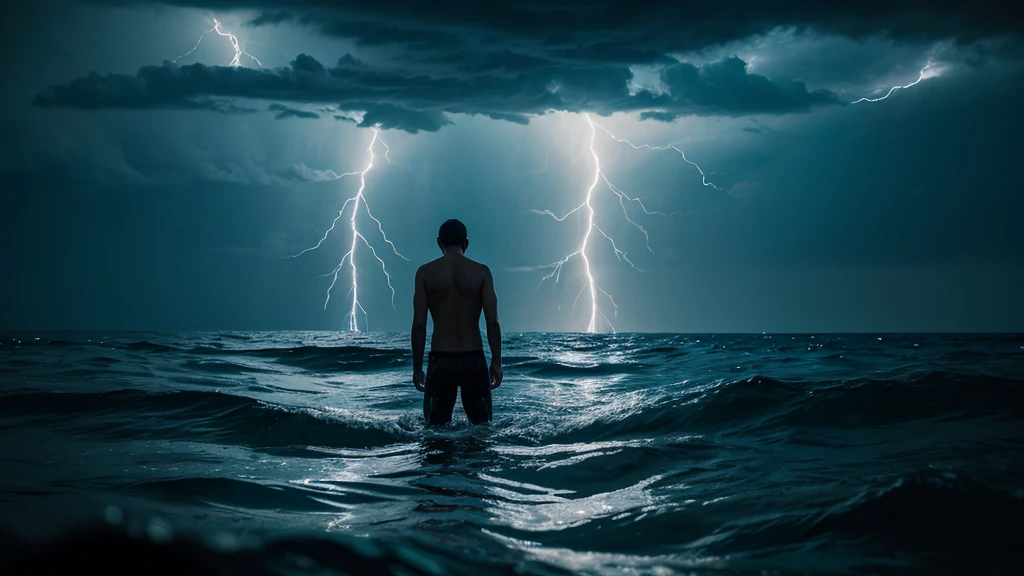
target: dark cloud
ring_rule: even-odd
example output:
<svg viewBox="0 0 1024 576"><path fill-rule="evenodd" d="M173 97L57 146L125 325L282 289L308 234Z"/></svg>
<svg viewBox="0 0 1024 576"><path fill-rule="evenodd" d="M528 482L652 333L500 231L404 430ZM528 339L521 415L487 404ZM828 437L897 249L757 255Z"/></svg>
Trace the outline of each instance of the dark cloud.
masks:
<svg viewBox="0 0 1024 576"><path fill-rule="evenodd" d="M682 63L665 68L662 78L669 92L656 94L645 90L630 93L631 71L623 66L544 66L513 74L407 75L373 69L346 54L335 67L327 68L309 55L299 55L290 66L267 71L196 64L179 67L169 63L141 68L136 75L91 74L40 94L33 103L42 107L107 108L209 108L212 100L230 98L333 104L340 110L364 111L362 126L377 125L411 131L436 131L450 122L445 114L476 114L526 124L530 115L543 114L551 110L605 114L620 111L656 110L659 119L690 114L728 115L806 111L812 107L839 103L836 95L827 91L808 91L800 82L776 81L748 73L742 60L732 58L698 67ZM314 117L309 113L273 108L282 117Z"/></svg>
<svg viewBox="0 0 1024 576"><path fill-rule="evenodd" d="M988 65L995 61L1010 61L1018 63L1024 61L1024 37L1014 37L1010 36L991 39L976 43L965 57L963 62L968 66L977 68Z"/></svg>
<svg viewBox="0 0 1024 576"><path fill-rule="evenodd" d="M456 47L462 43L457 34L421 28L414 26L402 27L372 20L352 21L348 19L321 21L319 15L308 15L297 19L301 24L317 26L325 35L354 39L357 44L367 46L379 46L391 44L398 44L413 49L442 49Z"/></svg>
<svg viewBox="0 0 1024 576"><path fill-rule="evenodd" d="M451 122L443 113L435 110L422 111L409 109L391 104L369 104L362 107L366 109L364 117L358 126L365 127L379 126L384 129L400 129L415 133L421 130L431 132L435 132Z"/></svg>
<svg viewBox="0 0 1024 576"><path fill-rule="evenodd" d="M316 75L323 74L327 71L323 65L312 57L304 54L299 54L291 64L293 71L297 73L310 73ZM343 62L347 62L344 57L339 61L339 65ZM352 58L347 53L346 57Z"/></svg>
<svg viewBox="0 0 1024 576"><path fill-rule="evenodd" d="M1007 0L863 0L859 2L822 2L818 0L795 0L768 3L762 0L677 0L671 1L595 0L587 3L576 0L509 0L490 2L483 6L475 0L390 0L384 3L358 0L142 0L134 3L159 3L220 10L247 9L260 13L249 23L258 26L296 22L318 27L324 32L372 45L409 43L425 49L471 43L483 39L514 45L532 44L558 50L581 49L578 56L589 60L602 51L614 60L631 49L640 55L692 50L748 36L780 26L792 26L858 38L884 32L894 38L911 39L957 38L966 42L1001 33L1024 31L1024 21L1012 17L1016 4Z"/></svg>
<svg viewBox="0 0 1024 576"><path fill-rule="evenodd" d="M256 10L251 26L298 24L384 52L395 67L371 67L347 53L330 69L308 55L299 55L289 66L271 71L202 66L146 66L134 74L93 74L51 89L34 100L37 105L85 108L192 108L225 111L218 99L252 99L337 105L339 110L363 112L361 125L374 124L411 131L434 131L449 123L448 114L471 114L523 123L531 116L554 110L598 113L639 112L644 119L668 121L687 115L785 114L841 103L836 92L810 89L798 79L751 74L741 58L727 57L697 66L676 57L782 27L860 38L884 35L903 41L954 38L966 42L1022 32L1022 20L1005 17L1008 2L989 0L971 2L905 0L838 3L798 0L783 3L752 0L649 2L598 0L586 3L563 0L493 2L482 8L475 2L448 0L392 0L385 2L306 0L167 0L161 3L227 11L237 9ZM661 87L635 87L633 66L653 67ZM278 111L278 117L313 117L290 108Z"/></svg>
<svg viewBox="0 0 1024 576"><path fill-rule="evenodd" d="M124 109L171 109L206 110L228 114L253 113L255 109L216 99L208 98L208 94L184 94L175 86L173 78L148 79L141 74L134 76L117 74L109 75L89 74L55 90L54 94L37 96L32 104L43 106L65 106L92 110L113 108Z"/></svg>
<svg viewBox="0 0 1024 576"><path fill-rule="evenodd" d="M271 26L294 20L296 19L296 15L288 10L281 10L277 11L263 11L258 16L247 23L248 25L256 27L265 26Z"/></svg>
<svg viewBox="0 0 1024 576"><path fill-rule="evenodd" d="M671 94L684 98L694 105L705 107L716 106L734 113L780 113L803 109L818 104L835 103L835 94L825 90L808 91L802 82L790 80L770 80L763 76L746 73L746 63L735 56L717 62L706 64L699 67L686 63L679 63L666 68L661 75L662 82Z"/></svg>
<svg viewBox="0 0 1024 576"><path fill-rule="evenodd" d="M216 112L224 114L250 114L258 112L258 109L243 106L239 106L233 103L213 100L208 100L204 101L199 101L200 107Z"/></svg>
<svg viewBox="0 0 1024 576"><path fill-rule="evenodd" d="M653 120L665 122L671 122L677 119L678 115L670 112L656 111L644 111L639 116L640 120Z"/></svg>
<svg viewBox="0 0 1024 576"><path fill-rule="evenodd" d="M529 116L516 114L488 113L487 116L496 120L502 120L518 124L526 125L529 124Z"/></svg>
<svg viewBox="0 0 1024 576"><path fill-rule="evenodd" d="M314 112L296 109L281 104L275 103L268 106L268 111L276 112L275 119L297 118L312 119L319 119L320 115Z"/></svg>
<svg viewBox="0 0 1024 576"><path fill-rule="evenodd" d="M332 117L336 120L358 124L360 120L352 114L338 109L332 106L324 106L317 109L318 114L328 115Z"/></svg>
<svg viewBox="0 0 1024 576"><path fill-rule="evenodd" d="M761 134L772 129L759 121L755 118L749 118L750 126L747 126L740 129L742 131L751 133L756 134Z"/></svg>
<svg viewBox="0 0 1024 576"><path fill-rule="evenodd" d="M454 66L461 72L476 74L489 73L506 73L511 74L540 69L551 64L547 59L514 52L510 50L493 50L480 53L464 52L434 56L420 56L416 62L427 64L448 64Z"/></svg>
<svg viewBox="0 0 1024 576"><path fill-rule="evenodd" d="M337 65L338 68L368 68L367 64L357 59L350 54L347 53L339 59Z"/></svg>

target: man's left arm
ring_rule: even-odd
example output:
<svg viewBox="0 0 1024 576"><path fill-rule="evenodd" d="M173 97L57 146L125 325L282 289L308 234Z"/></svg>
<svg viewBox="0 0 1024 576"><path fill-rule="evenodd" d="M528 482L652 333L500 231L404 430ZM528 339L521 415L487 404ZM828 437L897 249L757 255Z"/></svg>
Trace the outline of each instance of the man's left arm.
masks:
<svg viewBox="0 0 1024 576"><path fill-rule="evenodd" d="M425 379L422 366L425 348L428 306L425 282L425 274L422 267L416 272L413 305L414 312L411 333L413 356L413 379L416 389L425 392Z"/></svg>

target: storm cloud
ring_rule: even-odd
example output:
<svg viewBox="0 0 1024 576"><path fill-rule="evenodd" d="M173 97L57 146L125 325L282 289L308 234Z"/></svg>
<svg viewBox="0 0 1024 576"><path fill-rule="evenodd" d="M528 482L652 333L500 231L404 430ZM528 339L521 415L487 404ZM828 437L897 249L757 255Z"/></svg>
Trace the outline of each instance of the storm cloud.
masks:
<svg viewBox="0 0 1024 576"><path fill-rule="evenodd" d="M543 266L578 248L584 221L578 213L561 223L534 210L565 214L580 204L593 180L595 151L608 180L658 214L647 214L600 182L594 193L595 222L642 271L619 259L603 237L593 236L591 264L618 307L616 327L624 331L1020 330L1024 259L1016 143L1024 127L1018 99L1024 80L1022 25L1009 2L787 2L453 1L171 0L41 0L9 6L2 41L11 58L6 69L0 162L9 193L2 196L8 258L5 300L22 303L0 315L4 326L152 329L338 328L349 310L338 296L324 310L325 277L349 248L348 222L340 222L322 250L283 260L319 242L362 181L348 175L367 166L372 126L388 127L365 185L370 206L405 259L385 255L397 298L367 252L361 293L374 330L407 330L415 266L436 256L436 224L454 216L467 223L473 238L472 257L493 266L510 331L579 329L581 262L570 263L560 283L540 282ZM591 111L609 131L640 146L677 145L701 171L671 150L634 149L598 130L592 140L584 118L552 110ZM844 105L913 81L931 60L935 75L881 103ZM215 16L255 58L232 68L233 45L227 38L207 33Z"/></svg>
<svg viewBox="0 0 1024 576"><path fill-rule="evenodd" d="M485 7L473 0L390 0L386 2L367 2L356 0L95 0L101 4L161 4L203 8L214 11L251 10L257 13L249 22L254 26L300 23L319 28L323 33L353 39L365 45L401 44L423 50L446 50L480 41L520 47L527 53L545 52L590 61L657 61L667 53L688 51L753 35L782 25L859 38L881 33L900 39L956 38L967 43L991 35L1024 32L1024 22L1012 16L1015 4L1006 0L979 0L971 3L953 0L865 0L854 3L826 3L814 0L767 2L756 0L725 0L717 2L690 0L634 2L627 0L597 0L585 3L574 0L508 0L487 3Z"/></svg>
<svg viewBox="0 0 1024 576"><path fill-rule="evenodd" d="M551 111L594 112L605 115L622 111L648 111L652 118L673 118L684 115L738 115L754 113L774 114L806 111L814 107L841 103L837 95L827 90L809 90L797 80L777 81L747 72L744 61L734 57L700 66L679 62L662 71L663 92L629 89L633 76L628 68L608 66L540 67L510 75L480 74L429 76L377 71L365 66L347 54L331 69L302 53L288 67L266 70L196 64L179 67L171 63L141 68L135 75L94 73L51 88L34 98L37 106L94 109L226 109L226 99L251 99L281 102L331 104L341 109L364 112L360 125L400 129L412 132L437 130L449 123L448 114L470 114L523 123L531 116ZM316 118L316 113L297 110L280 103L269 107L279 117Z"/></svg>
<svg viewBox="0 0 1024 576"><path fill-rule="evenodd" d="M319 119L320 115L314 112L296 109L277 103L275 103L268 106L268 111L275 112L275 118L278 119L294 118Z"/></svg>
<svg viewBox="0 0 1024 576"><path fill-rule="evenodd" d="M811 89L795 78L771 78L751 72L743 60L732 55L698 65L685 61L685 55L782 27L856 38L882 35L902 41L953 39L964 43L1021 32L1020 20L1004 17L1008 3L996 1L971 2L873 1L837 5L806 1L771 3L746 0L723 2L626 2L611 0L586 3L553 0L544 2L513 1L492 3L482 10L474 2L398 0L384 3L262 0L172 0L159 3L221 11L250 10L249 26L300 25L386 53L388 65L371 67L347 53L331 68L302 53L289 66L267 71L200 65L143 67L135 74L91 74L51 88L34 99L38 106L84 108L158 108L232 111L227 99L253 99L279 102L329 104L361 114L361 126L376 125L410 131L436 131L450 122L450 114L479 115L521 123L552 110L595 113L638 112L643 119L669 121L685 115L718 116L794 113L844 102L836 92L823 88ZM641 85L635 81L634 66L654 67L659 86ZM277 103L276 118L314 116ZM121 4L153 4L149 2L117 2Z"/></svg>

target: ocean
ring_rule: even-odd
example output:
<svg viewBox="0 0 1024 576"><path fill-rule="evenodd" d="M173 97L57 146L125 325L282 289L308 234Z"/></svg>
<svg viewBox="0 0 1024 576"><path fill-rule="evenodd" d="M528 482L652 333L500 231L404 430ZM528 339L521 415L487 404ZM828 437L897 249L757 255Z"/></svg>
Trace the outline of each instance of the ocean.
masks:
<svg viewBox="0 0 1024 576"><path fill-rule="evenodd" d="M494 392L494 422L470 427L457 404L454 424L434 430L422 426L422 397L412 385L408 334L315 332L131 333L0 333L0 572L6 575L98 566L104 573L249 574L1021 574L1018 523L1024 513L1024 335L835 335L511 334L504 339L505 383Z"/></svg>

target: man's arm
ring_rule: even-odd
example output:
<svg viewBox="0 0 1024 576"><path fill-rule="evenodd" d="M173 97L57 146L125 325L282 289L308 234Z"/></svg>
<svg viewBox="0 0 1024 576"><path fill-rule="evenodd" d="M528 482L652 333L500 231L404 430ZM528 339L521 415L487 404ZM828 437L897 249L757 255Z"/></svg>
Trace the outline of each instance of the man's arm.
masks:
<svg viewBox="0 0 1024 576"><path fill-rule="evenodd" d="M493 283L493 277L488 267L484 265L484 280L482 290L482 302L485 319L488 343L491 351L491 366L490 371L492 382L491 389L499 387L503 376L501 366L501 332L497 312L497 298Z"/></svg>
<svg viewBox="0 0 1024 576"><path fill-rule="evenodd" d="M411 334L413 357L414 384L418 390L425 391L422 366L425 348L427 322L428 304L425 282L425 273L422 266L417 271L415 278L415 286L413 304L414 311Z"/></svg>

